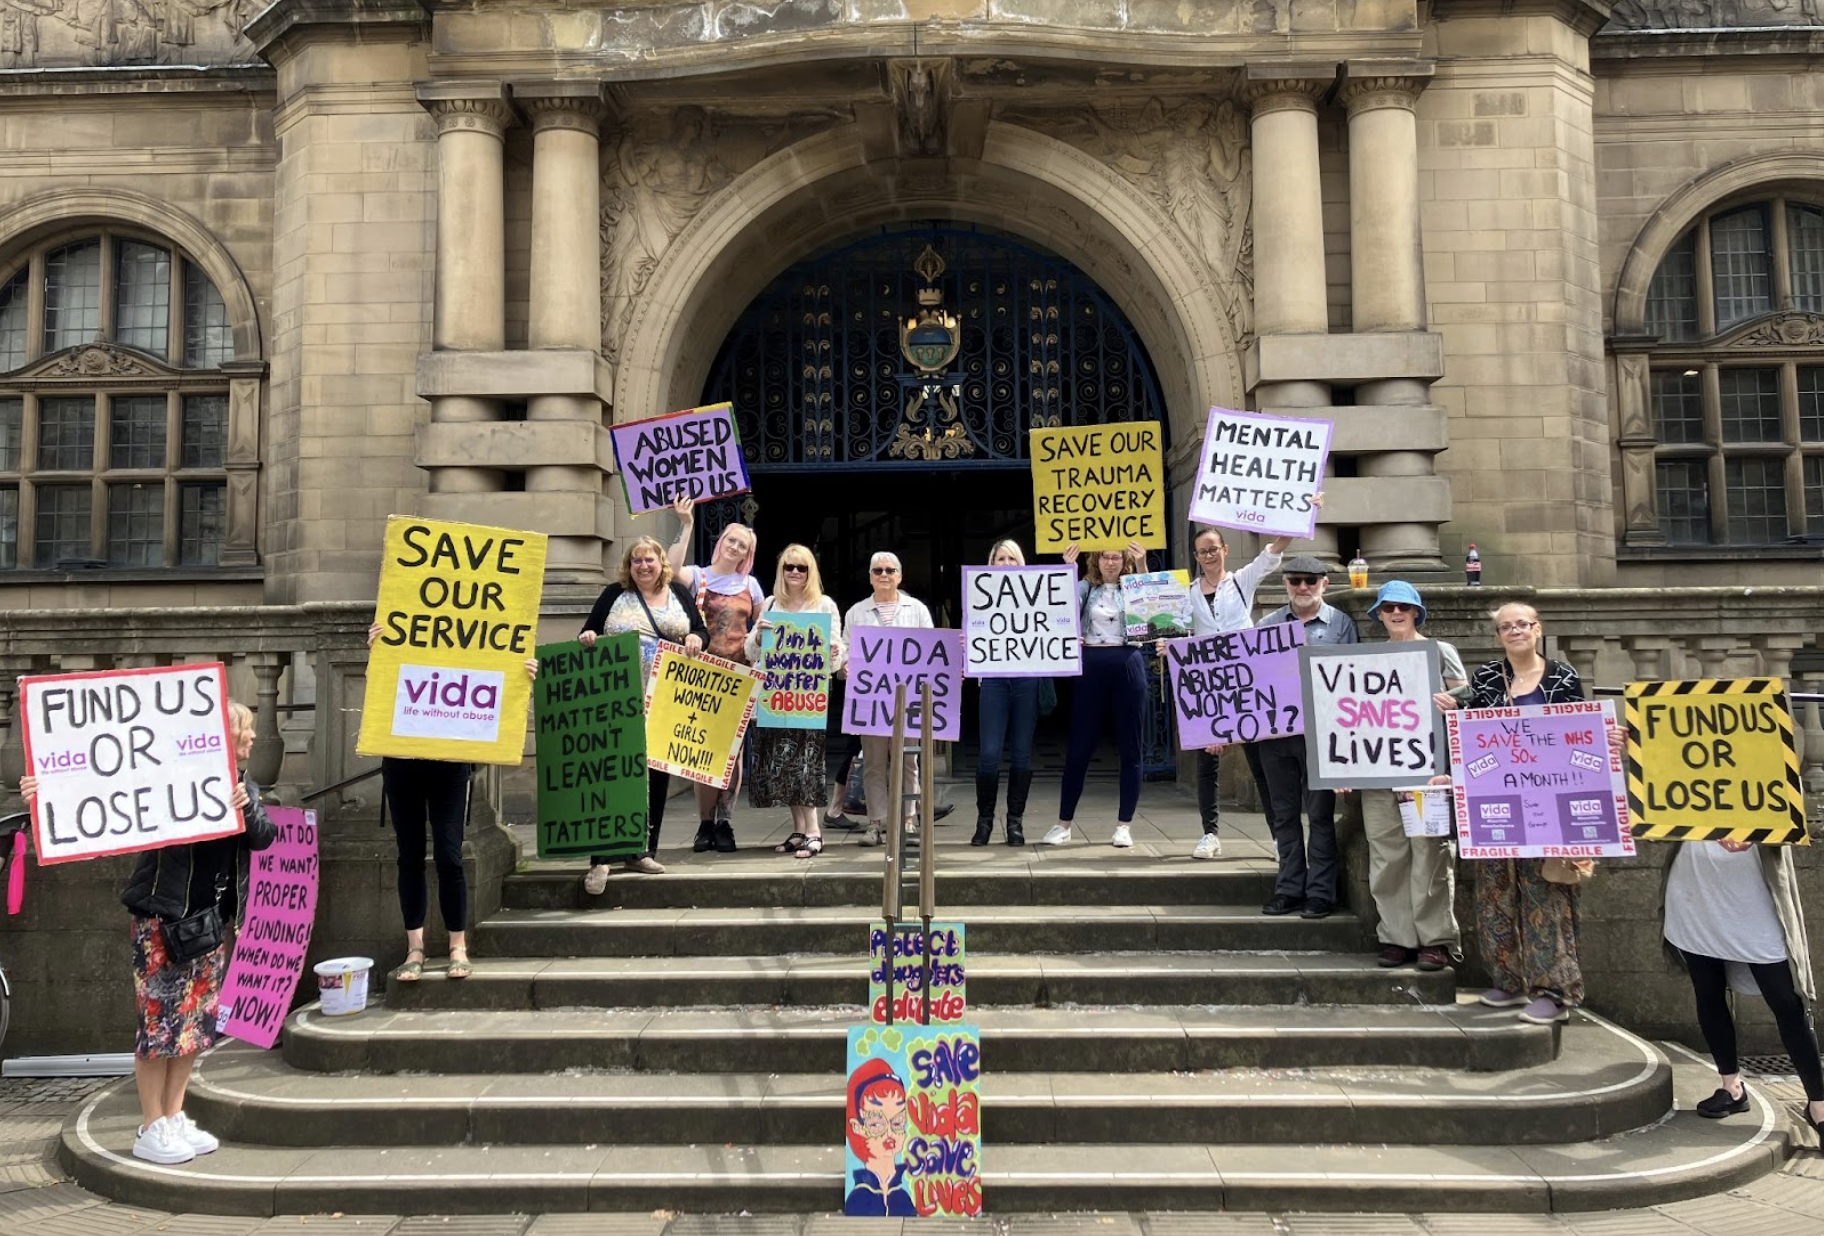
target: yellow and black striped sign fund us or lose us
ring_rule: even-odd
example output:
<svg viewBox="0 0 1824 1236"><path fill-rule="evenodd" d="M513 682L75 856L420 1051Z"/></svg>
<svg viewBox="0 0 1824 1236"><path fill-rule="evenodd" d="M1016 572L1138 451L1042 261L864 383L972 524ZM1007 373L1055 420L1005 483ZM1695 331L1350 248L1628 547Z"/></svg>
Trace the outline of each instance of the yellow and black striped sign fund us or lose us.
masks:
<svg viewBox="0 0 1824 1236"><path fill-rule="evenodd" d="M1729 839L1766 844L1809 844L1794 722L1783 681L1777 678L1628 682L1624 692L1628 763L1627 790L1633 833L1642 840L1684 841Z"/></svg>

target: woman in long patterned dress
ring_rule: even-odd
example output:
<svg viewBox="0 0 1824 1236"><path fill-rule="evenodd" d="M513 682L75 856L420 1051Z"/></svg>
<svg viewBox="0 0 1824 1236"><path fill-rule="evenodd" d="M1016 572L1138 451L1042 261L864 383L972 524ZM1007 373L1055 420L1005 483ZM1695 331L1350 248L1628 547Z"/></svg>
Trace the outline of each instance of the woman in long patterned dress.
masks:
<svg viewBox="0 0 1824 1236"><path fill-rule="evenodd" d="M787 806L793 815L793 832L774 851L812 859L822 851L821 819L826 790L826 729L821 723L814 729L755 727L750 730L754 768L748 792L751 805L757 808ZM760 664L768 633L774 626L769 613L822 613L831 616L831 640L826 659L832 678L843 662L846 649L842 639L840 613L834 601L822 592L820 570L809 548L795 543L787 546L778 559L774 592L764 600L760 616L747 637L745 649L750 664Z"/></svg>
<svg viewBox="0 0 1824 1236"><path fill-rule="evenodd" d="M732 522L721 533L706 567L687 565L683 562L694 524L694 500L681 497L673 508L681 527L667 554L679 583L693 595L709 633L708 653L741 664L748 664L746 640L765 597L763 588L751 573L758 545L752 528ZM742 762L737 759L734 773L724 789L700 784L694 785L700 825L692 851L734 852L737 848L732 825L732 807L740 788Z"/></svg>

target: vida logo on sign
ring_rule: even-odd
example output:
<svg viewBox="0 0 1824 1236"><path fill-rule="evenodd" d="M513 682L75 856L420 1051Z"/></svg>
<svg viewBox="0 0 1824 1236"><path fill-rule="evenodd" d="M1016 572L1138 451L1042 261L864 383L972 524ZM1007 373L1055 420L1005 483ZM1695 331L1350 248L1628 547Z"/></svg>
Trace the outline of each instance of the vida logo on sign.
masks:
<svg viewBox="0 0 1824 1236"><path fill-rule="evenodd" d="M491 743L498 741L504 674L498 671L404 664L399 667L392 728L395 735L409 737L442 738Z"/></svg>

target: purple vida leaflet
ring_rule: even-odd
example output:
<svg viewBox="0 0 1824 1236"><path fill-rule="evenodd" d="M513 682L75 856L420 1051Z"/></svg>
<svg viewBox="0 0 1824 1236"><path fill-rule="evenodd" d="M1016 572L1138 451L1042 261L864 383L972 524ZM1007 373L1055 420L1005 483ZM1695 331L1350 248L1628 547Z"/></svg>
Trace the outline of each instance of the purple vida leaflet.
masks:
<svg viewBox="0 0 1824 1236"><path fill-rule="evenodd" d="M1632 856L1635 852L1627 815L1625 777L1619 755L1610 750L1607 733L1610 707L1601 701L1447 712L1448 737L1461 856L1470 859Z"/></svg>

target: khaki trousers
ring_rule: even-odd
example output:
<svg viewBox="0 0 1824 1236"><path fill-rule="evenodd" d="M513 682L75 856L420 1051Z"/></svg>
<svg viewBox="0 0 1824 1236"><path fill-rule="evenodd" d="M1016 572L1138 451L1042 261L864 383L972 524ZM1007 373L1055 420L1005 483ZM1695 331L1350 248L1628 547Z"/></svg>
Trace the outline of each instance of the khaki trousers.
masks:
<svg viewBox="0 0 1824 1236"><path fill-rule="evenodd" d="M1358 791L1369 854L1369 884L1379 917L1377 936L1382 943L1412 949L1439 944L1455 951L1460 946L1460 931L1454 915L1454 852L1450 838L1406 837L1392 790L1377 789Z"/></svg>
<svg viewBox="0 0 1824 1236"><path fill-rule="evenodd" d="M862 736L860 740L864 764L864 786L868 820L883 825L893 817L890 805L889 774L893 741L890 736ZM918 756L909 754L906 758L902 794L915 796L919 793ZM912 809L909 804L901 816L909 815Z"/></svg>

